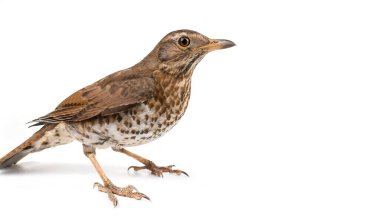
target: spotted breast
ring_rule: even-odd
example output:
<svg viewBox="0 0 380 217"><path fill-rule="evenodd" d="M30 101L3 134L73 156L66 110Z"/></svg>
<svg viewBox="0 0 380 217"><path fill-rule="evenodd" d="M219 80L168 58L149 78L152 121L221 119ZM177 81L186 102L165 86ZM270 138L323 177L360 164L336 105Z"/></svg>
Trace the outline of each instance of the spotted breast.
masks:
<svg viewBox="0 0 380 217"><path fill-rule="evenodd" d="M119 146L134 146L144 144L153 140L163 135L173 127L183 115L187 107L190 96L191 80L191 73L187 76L171 76L163 75L164 72L156 71L154 74L156 85L156 95L151 99L139 104L127 107L125 111L111 115L105 116L100 116L81 122L67 123L66 127L73 137L84 144L98 148L103 148Z"/></svg>

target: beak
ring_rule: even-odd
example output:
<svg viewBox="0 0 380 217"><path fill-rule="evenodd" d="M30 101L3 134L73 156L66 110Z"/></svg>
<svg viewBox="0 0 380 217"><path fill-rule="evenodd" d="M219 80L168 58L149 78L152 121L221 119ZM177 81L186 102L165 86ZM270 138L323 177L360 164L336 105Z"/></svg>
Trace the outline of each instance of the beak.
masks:
<svg viewBox="0 0 380 217"><path fill-rule="evenodd" d="M201 49L205 49L204 50L209 52L211 51L223 49L232 47L236 45L235 43L229 40L221 39L211 39L209 43L209 44L206 45L201 47Z"/></svg>

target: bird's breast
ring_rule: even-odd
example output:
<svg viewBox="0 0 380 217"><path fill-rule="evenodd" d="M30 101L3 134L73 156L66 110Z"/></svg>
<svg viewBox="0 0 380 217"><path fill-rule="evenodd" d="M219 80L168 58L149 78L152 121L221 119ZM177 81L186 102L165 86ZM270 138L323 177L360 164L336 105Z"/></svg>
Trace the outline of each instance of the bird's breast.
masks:
<svg viewBox="0 0 380 217"><path fill-rule="evenodd" d="M123 112L107 116L95 118L91 120L79 123L73 126L72 135L78 140L87 145L92 145L101 148L106 148L110 146L134 146L147 143L161 136L170 130L179 120L183 116L188 104L190 96L190 82L178 85L167 83L160 84L165 86L161 86L154 98L134 106Z"/></svg>

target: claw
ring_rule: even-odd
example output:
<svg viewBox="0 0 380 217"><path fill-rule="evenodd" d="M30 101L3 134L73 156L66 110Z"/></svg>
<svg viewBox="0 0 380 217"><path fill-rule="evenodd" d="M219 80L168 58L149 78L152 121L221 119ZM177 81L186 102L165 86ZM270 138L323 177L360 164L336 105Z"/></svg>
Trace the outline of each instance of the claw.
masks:
<svg viewBox="0 0 380 217"><path fill-rule="evenodd" d="M142 197L148 200L149 201L151 201L151 199L146 195L142 193L140 193Z"/></svg>
<svg viewBox="0 0 380 217"><path fill-rule="evenodd" d="M131 168L132 169L135 171L138 171L143 169L147 169L146 166L130 166L127 171L129 172Z"/></svg>
<svg viewBox="0 0 380 217"><path fill-rule="evenodd" d="M189 177L188 173L184 172L186 171L181 171L181 173L187 176L188 177Z"/></svg>
<svg viewBox="0 0 380 217"><path fill-rule="evenodd" d="M99 187L99 185L102 185L100 183L96 182L93 184L93 190L95 187Z"/></svg>
<svg viewBox="0 0 380 217"><path fill-rule="evenodd" d="M115 208L116 206L117 208L118 202L118 200L114 200L116 201L112 201Z"/></svg>
<svg viewBox="0 0 380 217"><path fill-rule="evenodd" d="M114 208L115 207L118 205L118 201L116 197L112 192L112 191L108 189L108 193L107 191L108 197L113 204Z"/></svg>
<svg viewBox="0 0 380 217"><path fill-rule="evenodd" d="M135 166L132 166L128 167L128 171L127 169L128 173L132 168L135 172L136 171L136 167Z"/></svg>

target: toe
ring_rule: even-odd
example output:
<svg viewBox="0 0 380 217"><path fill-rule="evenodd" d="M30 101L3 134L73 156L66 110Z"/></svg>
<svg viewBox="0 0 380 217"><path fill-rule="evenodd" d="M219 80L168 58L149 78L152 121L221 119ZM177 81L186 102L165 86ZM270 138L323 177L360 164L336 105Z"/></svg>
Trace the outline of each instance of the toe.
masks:
<svg viewBox="0 0 380 217"><path fill-rule="evenodd" d="M156 176L161 177L163 177L163 172L159 170L152 170L152 172L151 173Z"/></svg>
<svg viewBox="0 0 380 217"><path fill-rule="evenodd" d="M147 169L147 167L143 166L130 166L128 169L129 172L132 168L134 171L144 170L142 169Z"/></svg>
<svg viewBox="0 0 380 217"><path fill-rule="evenodd" d="M118 201L116 197L111 191L110 189L107 193L108 193L108 197L113 204L114 208L115 207L118 205Z"/></svg>
<svg viewBox="0 0 380 217"><path fill-rule="evenodd" d="M149 197L146 195L142 193L138 192L133 192L135 193L131 193L130 197L135 199L140 200L143 198L147 199L147 200L151 201Z"/></svg>

